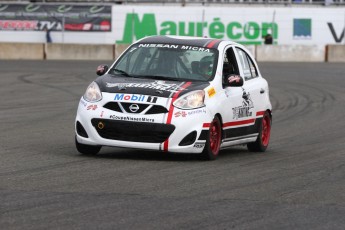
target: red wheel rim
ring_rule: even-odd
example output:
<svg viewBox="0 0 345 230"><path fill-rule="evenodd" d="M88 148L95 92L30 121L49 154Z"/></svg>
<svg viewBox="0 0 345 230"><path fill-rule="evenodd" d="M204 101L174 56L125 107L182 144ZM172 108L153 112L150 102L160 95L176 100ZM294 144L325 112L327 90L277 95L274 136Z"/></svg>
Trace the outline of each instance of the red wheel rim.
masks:
<svg viewBox="0 0 345 230"><path fill-rule="evenodd" d="M271 124L270 120L269 115L265 114L264 118L262 122L262 134L261 132L262 138L262 143L264 146L268 146L269 141L270 137Z"/></svg>
<svg viewBox="0 0 345 230"><path fill-rule="evenodd" d="M220 124L217 119L213 120L210 126L209 138L210 144L210 148L213 154L214 155L218 155L219 149L220 148L221 132Z"/></svg>

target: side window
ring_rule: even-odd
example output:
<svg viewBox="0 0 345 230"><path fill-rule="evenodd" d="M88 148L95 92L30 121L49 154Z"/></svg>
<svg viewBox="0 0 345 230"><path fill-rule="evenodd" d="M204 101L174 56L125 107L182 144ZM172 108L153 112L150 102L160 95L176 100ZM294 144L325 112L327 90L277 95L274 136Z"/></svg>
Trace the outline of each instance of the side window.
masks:
<svg viewBox="0 0 345 230"><path fill-rule="evenodd" d="M253 62L249 56L246 52L238 48L235 49L237 50L239 57L240 61L243 67L244 75L244 77L246 80L254 78L258 76L258 72Z"/></svg>
<svg viewBox="0 0 345 230"><path fill-rule="evenodd" d="M241 64L243 68L244 76L245 79L247 80L252 78L252 76L251 72L250 67L246 53L242 50L238 48L236 48L236 49L238 53Z"/></svg>
<svg viewBox="0 0 345 230"><path fill-rule="evenodd" d="M252 77L253 78L258 77L258 72L251 58L247 55L247 58L249 62L249 66L251 71Z"/></svg>
<svg viewBox="0 0 345 230"><path fill-rule="evenodd" d="M225 55L224 54L223 67L223 76L228 76L231 74L237 74L239 75L238 65L237 64L233 49L232 48L228 48L230 49L227 49Z"/></svg>

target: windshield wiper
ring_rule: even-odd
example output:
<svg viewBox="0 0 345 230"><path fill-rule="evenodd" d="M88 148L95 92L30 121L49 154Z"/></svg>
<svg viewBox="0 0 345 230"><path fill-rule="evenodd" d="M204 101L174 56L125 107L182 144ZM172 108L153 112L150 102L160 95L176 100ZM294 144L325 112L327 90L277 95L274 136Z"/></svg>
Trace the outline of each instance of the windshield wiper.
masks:
<svg viewBox="0 0 345 230"><path fill-rule="evenodd" d="M138 77L143 78L147 78L159 80L164 80L175 81L179 81L184 80L179 78L174 78L165 76L153 75L138 75Z"/></svg>
<svg viewBox="0 0 345 230"><path fill-rule="evenodd" d="M118 69L111 69L114 71L119 72L119 73L128 77L131 77L131 75L130 75L126 72L122 70Z"/></svg>

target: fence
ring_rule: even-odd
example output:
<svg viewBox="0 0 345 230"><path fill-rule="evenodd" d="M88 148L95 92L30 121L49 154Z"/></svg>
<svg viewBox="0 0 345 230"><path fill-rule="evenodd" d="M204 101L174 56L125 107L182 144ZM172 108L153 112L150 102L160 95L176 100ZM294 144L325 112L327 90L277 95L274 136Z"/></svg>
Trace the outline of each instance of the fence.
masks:
<svg viewBox="0 0 345 230"><path fill-rule="evenodd" d="M36 3L74 3L72 4L79 3L97 3L120 4L154 4L158 5L173 4L185 5L190 4L196 5L215 4L264 4L273 5L277 4L282 5L321 5L328 6L345 5L345 0L97 0L52 0L7 0L3 2L20 3L29 3L27 2Z"/></svg>

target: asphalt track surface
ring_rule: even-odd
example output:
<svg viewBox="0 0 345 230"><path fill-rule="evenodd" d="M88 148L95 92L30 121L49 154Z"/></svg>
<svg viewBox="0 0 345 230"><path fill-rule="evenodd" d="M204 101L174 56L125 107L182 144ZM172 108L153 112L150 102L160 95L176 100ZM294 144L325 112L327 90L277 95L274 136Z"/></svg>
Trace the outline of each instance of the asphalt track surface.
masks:
<svg viewBox="0 0 345 230"><path fill-rule="evenodd" d="M260 63L261 71L269 82L274 114L270 146L266 153L251 153L241 146L222 151L217 161L202 161L193 155L171 155L159 152L105 148L95 157L81 156L74 148L74 120L79 99L88 85L95 77L96 66L102 62L38 61L0 61L0 86L1 90L0 111L0 225L2 229L199 229L345 229L345 64L309 63Z"/></svg>

